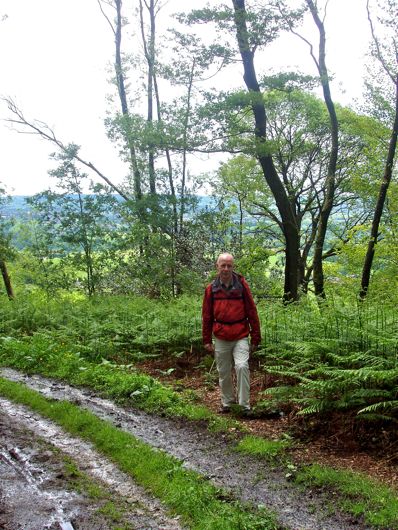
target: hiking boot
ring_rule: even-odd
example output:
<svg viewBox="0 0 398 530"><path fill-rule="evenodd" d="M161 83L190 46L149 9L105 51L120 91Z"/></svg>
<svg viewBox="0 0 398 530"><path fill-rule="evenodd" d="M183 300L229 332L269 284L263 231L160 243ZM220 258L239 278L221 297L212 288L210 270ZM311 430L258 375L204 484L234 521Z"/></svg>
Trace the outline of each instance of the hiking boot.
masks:
<svg viewBox="0 0 398 530"><path fill-rule="evenodd" d="M252 410L250 409L243 409L240 414L241 417L247 419L249 419L254 418L254 414Z"/></svg>

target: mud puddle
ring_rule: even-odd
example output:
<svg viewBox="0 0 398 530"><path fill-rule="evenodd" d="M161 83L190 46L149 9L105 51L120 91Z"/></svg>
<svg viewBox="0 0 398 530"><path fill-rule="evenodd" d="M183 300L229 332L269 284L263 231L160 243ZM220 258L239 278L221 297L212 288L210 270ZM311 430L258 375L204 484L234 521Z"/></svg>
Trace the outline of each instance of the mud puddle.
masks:
<svg viewBox="0 0 398 530"><path fill-rule="evenodd" d="M111 463L96 453L89 444L66 434L57 426L23 407L0 397L0 528L8 530L24 529L29 530L59 529L64 530L107 530L123 522L123 528L177 530L181 528L177 519L168 518L159 502L148 495L125 474L120 471ZM94 499L72 490L65 469L65 455L69 456L80 471L94 480L96 485L102 486L108 494L103 494Z"/></svg>
<svg viewBox="0 0 398 530"><path fill-rule="evenodd" d="M10 529L23 528L41 529L46 528L66 528L71 525L70 521L80 512L87 513L87 508L83 497L68 491L60 486L62 481L55 478L60 475L61 466L56 457L50 449L43 450L35 441L29 440L31 436L16 426L3 409L4 404L0 402L2 410L0 414L0 431L1 435L0 452L0 528ZM45 468L41 463L42 458L47 460Z"/></svg>
<svg viewBox="0 0 398 530"><path fill-rule="evenodd" d="M105 419L143 441L168 453L183 461L186 467L193 469L206 476L216 485L224 488L243 501L267 507L275 512L281 525L292 530L365 530L370 528L358 521L339 513L330 513L331 498L329 505L314 492L308 491L302 494L285 479L284 472L270 467L265 463L234 452L224 435L215 435L186 422L151 416L143 412L116 406L112 401L98 397L92 391L74 388L66 384L36 376L28 376L9 369L1 369L0 375L14 381L19 381L38 391L47 397L71 401ZM89 460L84 454L86 450L85 442L74 440L74 445L85 461ZM125 484L125 479L120 483L116 469L109 473L114 477L116 483ZM176 528L176 526L148 526L152 528ZM17 407L13 404L7 414L12 414ZM48 422L33 420L37 424L45 426ZM66 436L59 429L61 438Z"/></svg>

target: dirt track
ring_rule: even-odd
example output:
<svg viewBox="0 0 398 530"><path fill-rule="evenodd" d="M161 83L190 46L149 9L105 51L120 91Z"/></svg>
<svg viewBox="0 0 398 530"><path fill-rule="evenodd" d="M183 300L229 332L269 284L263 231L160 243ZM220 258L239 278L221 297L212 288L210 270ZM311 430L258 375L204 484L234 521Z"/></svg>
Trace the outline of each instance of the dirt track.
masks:
<svg viewBox="0 0 398 530"><path fill-rule="evenodd" d="M23 529L35 530L60 528L64 530L78 529L97 530L114 528L115 522L101 516L104 511L104 501L89 498L83 494L70 491L70 480L63 471L63 454L73 459L82 470L96 481L100 481L121 507L124 524L131 528L150 529L180 529L178 518L171 518L157 501L149 496L116 468L93 450L87 443L71 438L58 427L20 406L1 399L0 406L0 472L2 479L0 485L0 527L8 530ZM271 468L266 464L234 452L224 436L212 434L203 429L185 422L151 416L139 411L119 407L110 401L100 398L89 391L73 388L65 384L35 376L29 377L4 368L0 373L3 377L22 382L48 397L72 401L153 446L164 450L183 461L186 467L194 469L207 477L217 485L229 490L237 498L270 508L276 512L281 526L294 530L362 530L370 528L339 513L330 513L326 501L313 492L299 493L285 478L283 472Z"/></svg>
<svg viewBox="0 0 398 530"><path fill-rule="evenodd" d="M0 398L0 528L10 530L22 529L31 530L55 529L104 530L110 528L117 522L123 522L124 527L143 529L154 528L176 530L180 528L177 520L167 516L159 502L148 495L127 476L93 450L87 443L69 436L57 426L26 409ZM83 472L103 486L108 493L104 499L90 498L86 493L78 493L71 488L71 477L66 473L65 456L72 459ZM103 516L109 511L109 501L114 501L118 513L107 517Z"/></svg>

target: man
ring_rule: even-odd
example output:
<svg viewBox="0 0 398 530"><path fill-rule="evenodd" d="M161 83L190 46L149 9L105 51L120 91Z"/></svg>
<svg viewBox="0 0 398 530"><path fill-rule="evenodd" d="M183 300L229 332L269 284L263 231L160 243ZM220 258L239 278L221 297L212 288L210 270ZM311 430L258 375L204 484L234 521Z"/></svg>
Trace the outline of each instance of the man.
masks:
<svg viewBox="0 0 398 530"><path fill-rule="evenodd" d="M249 354L256 350L261 340L260 325L256 307L249 287L245 279L240 275L234 272L234 259L231 254L223 253L218 258L216 264L218 274L215 280L206 287L202 307L202 327L204 348L211 353L215 353L215 357L218 371L222 405L221 412L229 412L232 404L236 403L234 393L231 370L233 360L237 379L237 390L238 402L242 409L243 416L250 416L250 389ZM249 345L249 334L252 340ZM214 335L214 346L211 340Z"/></svg>

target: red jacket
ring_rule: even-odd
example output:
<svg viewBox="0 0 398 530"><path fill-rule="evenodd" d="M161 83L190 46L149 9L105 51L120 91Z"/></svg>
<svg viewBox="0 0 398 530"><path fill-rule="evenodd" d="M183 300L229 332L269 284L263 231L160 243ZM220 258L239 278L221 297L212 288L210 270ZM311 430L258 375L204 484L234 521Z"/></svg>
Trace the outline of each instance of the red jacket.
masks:
<svg viewBox="0 0 398 530"><path fill-rule="evenodd" d="M202 307L202 325L203 343L208 344L212 342L212 333L216 337L223 340L238 340L250 335L252 344L258 345L261 340L260 324L256 307L249 287L243 276L233 273L233 281L232 286L228 289L222 286L219 276L206 287Z"/></svg>

